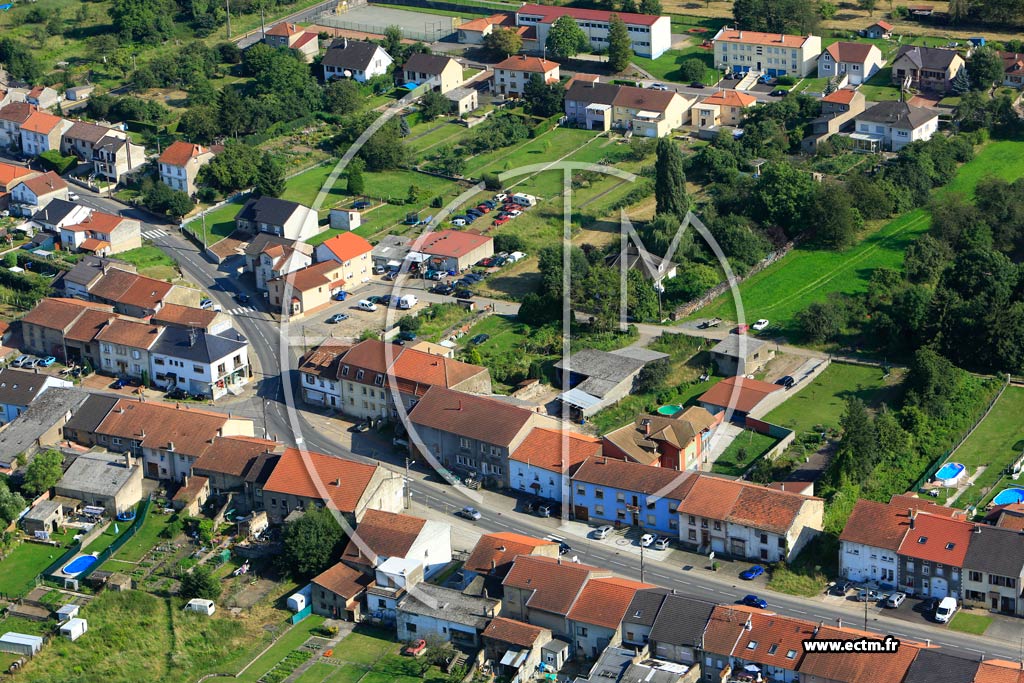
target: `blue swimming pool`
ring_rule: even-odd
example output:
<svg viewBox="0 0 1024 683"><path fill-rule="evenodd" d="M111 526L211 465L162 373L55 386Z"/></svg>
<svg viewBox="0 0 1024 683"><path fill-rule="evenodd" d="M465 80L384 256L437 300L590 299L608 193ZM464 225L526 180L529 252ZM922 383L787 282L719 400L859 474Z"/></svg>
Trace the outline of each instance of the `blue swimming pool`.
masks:
<svg viewBox="0 0 1024 683"><path fill-rule="evenodd" d="M940 483L946 486L955 486L966 468L962 463L951 462L944 465L936 472L935 477Z"/></svg>
<svg viewBox="0 0 1024 683"><path fill-rule="evenodd" d="M1024 489L1018 488L1010 488L1002 491L995 496L991 502L995 505L1002 505L1020 503L1024 503Z"/></svg>
<svg viewBox="0 0 1024 683"><path fill-rule="evenodd" d="M80 555L67 564L62 570L64 574L70 577L77 576L92 566L98 561L97 558L91 555Z"/></svg>

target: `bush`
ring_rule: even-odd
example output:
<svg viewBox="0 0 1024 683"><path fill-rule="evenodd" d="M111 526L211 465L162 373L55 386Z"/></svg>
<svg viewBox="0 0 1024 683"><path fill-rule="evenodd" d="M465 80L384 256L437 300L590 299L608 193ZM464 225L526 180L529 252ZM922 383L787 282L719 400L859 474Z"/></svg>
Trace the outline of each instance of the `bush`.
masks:
<svg viewBox="0 0 1024 683"><path fill-rule="evenodd" d="M784 75L777 78L777 85L782 86L792 86L796 84L796 78L788 75Z"/></svg>
<svg viewBox="0 0 1024 683"><path fill-rule="evenodd" d="M37 156L41 163L46 170L50 170L61 176L78 163L77 156L62 156L58 150L49 150Z"/></svg>

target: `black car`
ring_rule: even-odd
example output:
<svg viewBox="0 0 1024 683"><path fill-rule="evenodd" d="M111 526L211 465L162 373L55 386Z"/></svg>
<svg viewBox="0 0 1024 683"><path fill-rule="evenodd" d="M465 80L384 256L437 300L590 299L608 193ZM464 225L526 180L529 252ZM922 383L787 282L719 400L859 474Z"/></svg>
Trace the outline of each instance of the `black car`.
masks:
<svg viewBox="0 0 1024 683"><path fill-rule="evenodd" d="M471 291L463 289L464 290L458 290L454 293L455 298L467 300L472 299L474 295Z"/></svg>
<svg viewBox="0 0 1024 683"><path fill-rule="evenodd" d="M692 82L690 85L691 88L699 89L703 89L707 86L702 82Z"/></svg>
<svg viewBox="0 0 1024 683"><path fill-rule="evenodd" d="M378 303L381 305L386 307L390 305L392 299L392 295L384 295L380 297Z"/></svg>
<svg viewBox="0 0 1024 683"><path fill-rule="evenodd" d="M484 279L484 276L478 273L471 273L464 274L463 279L468 280L474 282L478 282Z"/></svg>
<svg viewBox="0 0 1024 683"><path fill-rule="evenodd" d="M781 88L777 88L769 93L771 97L783 97L787 95L789 91L786 89Z"/></svg>
<svg viewBox="0 0 1024 683"><path fill-rule="evenodd" d="M475 219L481 217L484 213L475 208L471 208L465 211L467 216L471 216Z"/></svg>
<svg viewBox="0 0 1024 683"><path fill-rule="evenodd" d="M432 287L430 291L433 293L444 295L448 295L452 293L456 289L452 285L445 283L440 283Z"/></svg>
<svg viewBox="0 0 1024 683"><path fill-rule="evenodd" d="M787 389L795 385L795 381L793 377L788 375L782 377L778 379L774 382L775 385L782 386Z"/></svg>
<svg viewBox="0 0 1024 683"><path fill-rule="evenodd" d="M248 294L242 293L238 293L234 296L238 302L242 304L246 304L250 302L251 298Z"/></svg>
<svg viewBox="0 0 1024 683"><path fill-rule="evenodd" d="M572 549L570 545L563 541L559 543L559 555L565 555L572 552Z"/></svg>
<svg viewBox="0 0 1024 683"><path fill-rule="evenodd" d="M361 422L356 424L349 428L349 431L355 433L360 433L368 431L370 428L368 422Z"/></svg>
<svg viewBox="0 0 1024 683"><path fill-rule="evenodd" d="M488 334L482 334L484 333L473 336L470 341L470 343L475 345L479 345L485 342L490 338Z"/></svg>

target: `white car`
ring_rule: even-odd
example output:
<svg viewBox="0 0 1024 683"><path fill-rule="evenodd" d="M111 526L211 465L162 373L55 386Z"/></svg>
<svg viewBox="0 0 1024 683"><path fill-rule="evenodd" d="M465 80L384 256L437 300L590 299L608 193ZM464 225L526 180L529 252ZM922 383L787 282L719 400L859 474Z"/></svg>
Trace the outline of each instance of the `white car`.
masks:
<svg viewBox="0 0 1024 683"><path fill-rule="evenodd" d="M761 331L765 329L769 326L769 319L758 319L752 326L753 329L757 331Z"/></svg>
<svg viewBox="0 0 1024 683"><path fill-rule="evenodd" d="M608 537L612 532L614 528L610 525L603 525L594 530L594 537L599 540L602 540Z"/></svg>
<svg viewBox="0 0 1024 683"><path fill-rule="evenodd" d="M644 534L640 540L640 545L643 547L650 547L655 540L655 536L651 534Z"/></svg>
<svg viewBox="0 0 1024 683"><path fill-rule="evenodd" d="M662 91L666 91L670 89L667 86L661 83L652 83L649 87L649 89L653 90Z"/></svg>
<svg viewBox="0 0 1024 683"><path fill-rule="evenodd" d="M79 201L80 199L79 195L73 192L69 191L68 196L69 200L72 201Z"/></svg>
<svg viewBox="0 0 1024 683"><path fill-rule="evenodd" d="M670 539L666 537L661 537L656 540L654 545L655 549L660 550L668 550L670 543Z"/></svg>
<svg viewBox="0 0 1024 683"><path fill-rule="evenodd" d="M360 300L357 305L358 309L363 311L374 312L377 310L377 305L373 303L368 300Z"/></svg>

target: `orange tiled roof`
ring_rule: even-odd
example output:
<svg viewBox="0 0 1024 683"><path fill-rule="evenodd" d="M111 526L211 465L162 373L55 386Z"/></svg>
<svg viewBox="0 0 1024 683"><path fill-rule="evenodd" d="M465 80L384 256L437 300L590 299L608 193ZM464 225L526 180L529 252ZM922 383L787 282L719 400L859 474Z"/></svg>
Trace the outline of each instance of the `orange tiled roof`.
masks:
<svg viewBox="0 0 1024 683"><path fill-rule="evenodd" d="M487 242L492 241L491 237L468 231L443 230L427 235L421 239L417 239L412 246L413 250L432 255L458 258L478 248Z"/></svg>
<svg viewBox="0 0 1024 683"><path fill-rule="evenodd" d="M196 457L205 451L210 441L220 434L228 418L222 414L190 408L183 408L178 404L174 407L166 404L120 399L96 429L97 433L133 441L139 441L143 447L155 449L168 449L172 443L176 453Z"/></svg>
<svg viewBox="0 0 1024 683"><path fill-rule="evenodd" d="M908 669L922 646L901 637L899 649L894 653L806 653L798 668L799 673L839 683L862 683L866 681L902 681ZM824 640L838 639L849 640L865 637L875 639L879 638L878 634L868 633L854 629L820 626L816 638Z"/></svg>
<svg viewBox="0 0 1024 683"><path fill-rule="evenodd" d="M90 309L83 312L69 329L65 335L66 340L88 343L92 341L100 330L115 316L111 312L103 310L92 310Z"/></svg>
<svg viewBox="0 0 1024 683"><path fill-rule="evenodd" d="M96 335L97 340L134 348L149 349L157 340L164 328L160 326L122 318L113 320Z"/></svg>
<svg viewBox="0 0 1024 683"><path fill-rule="evenodd" d="M958 567L962 567L966 555L974 525L969 522L928 514L918 513L914 520L914 528L909 528L898 550L899 554L917 559Z"/></svg>
<svg viewBox="0 0 1024 683"><path fill-rule="evenodd" d="M486 638L526 648L532 648L545 629L541 627L502 617L495 617L481 634Z"/></svg>
<svg viewBox="0 0 1024 683"><path fill-rule="evenodd" d="M333 508L345 513L353 513L378 467L351 460L313 452L301 453L298 449L290 448L285 450L264 487L266 491L323 501L322 491L329 498Z"/></svg>
<svg viewBox="0 0 1024 683"><path fill-rule="evenodd" d="M350 540L343 553L343 559L356 564L371 565L371 553L379 558L399 557L404 558L408 554L426 523L425 519L402 514L371 509L366 511L356 530L359 542L354 539Z"/></svg>
<svg viewBox="0 0 1024 683"><path fill-rule="evenodd" d="M713 40L733 43L772 46L779 46L791 48L800 48L806 41L809 36L800 36L723 28Z"/></svg>
<svg viewBox="0 0 1024 683"><path fill-rule="evenodd" d="M510 562L520 555L530 555L537 547L557 545L552 541L542 540L512 532L499 532L481 536L464 566L467 570L485 574Z"/></svg>
<svg viewBox="0 0 1024 683"><path fill-rule="evenodd" d="M651 585L627 579L617 578L595 578L586 583L568 615L569 620L612 629L618 628L637 590L655 587Z"/></svg>
<svg viewBox="0 0 1024 683"><path fill-rule="evenodd" d="M372 581L372 577L366 575L339 562L314 578L312 582L348 600L357 597Z"/></svg>
<svg viewBox="0 0 1024 683"><path fill-rule="evenodd" d="M41 111L35 111L22 123L21 128L24 131L34 132L45 135L50 133L55 128L64 120L60 117Z"/></svg>
<svg viewBox="0 0 1024 683"><path fill-rule="evenodd" d="M104 304L73 299L49 297L42 300L21 319L23 323L34 324L49 329L63 330L78 320L83 311L91 309L101 310L111 315L114 309Z"/></svg>
<svg viewBox="0 0 1024 683"><path fill-rule="evenodd" d="M164 305L149 319L154 323L203 328L208 326L213 322L217 315L216 311L169 303Z"/></svg>
<svg viewBox="0 0 1024 683"><path fill-rule="evenodd" d="M89 252L95 252L110 248L111 244L109 241L103 240L96 238L90 237L82 241L79 247L82 251Z"/></svg>
<svg viewBox="0 0 1024 683"><path fill-rule="evenodd" d="M983 661L980 665L972 683L1024 683L1024 670L1020 662L994 659Z"/></svg>
<svg viewBox="0 0 1024 683"><path fill-rule="evenodd" d="M841 104L849 104L854 98L856 90L843 88L835 90L822 98L822 101L827 102Z"/></svg>
<svg viewBox="0 0 1024 683"><path fill-rule="evenodd" d="M277 442L258 438L250 437L230 436L232 437L214 437L194 464L193 468L200 471L213 472L239 477L244 476L251 463L260 455L267 452L274 452L282 448Z"/></svg>
<svg viewBox="0 0 1024 683"><path fill-rule="evenodd" d="M271 36L275 36L290 37L290 36L303 31L304 29L293 23L284 22L280 22L266 31L266 35Z"/></svg>
<svg viewBox="0 0 1024 683"><path fill-rule="evenodd" d="M15 123L22 124L34 113L39 110L36 106L25 102L12 102L0 108L0 120L10 121Z"/></svg>
<svg viewBox="0 0 1024 683"><path fill-rule="evenodd" d="M704 647L708 653L723 656L734 656L742 660L789 670L796 670L803 656L802 641L813 637L814 623L740 606L718 605L713 611L705 632Z"/></svg>
<svg viewBox="0 0 1024 683"><path fill-rule="evenodd" d="M575 563L562 563L559 559L537 556L519 556L515 560L511 569L503 582L504 586L523 590L532 594L525 600L527 607L560 615L568 615L588 579L610 577L609 571L586 565Z"/></svg>
<svg viewBox="0 0 1024 683"><path fill-rule="evenodd" d="M535 73L546 73L559 67L558 63L540 58L523 55L514 55L500 62L494 66L494 69L502 69L514 71L519 71Z"/></svg>
<svg viewBox="0 0 1024 683"><path fill-rule="evenodd" d="M563 455L563 434L561 430L535 427L509 456L510 460L524 462L554 472L571 472L578 465L590 457L600 455L602 446L600 439L573 432L567 432L569 446Z"/></svg>
<svg viewBox="0 0 1024 683"><path fill-rule="evenodd" d="M497 13L490 16L471 20L463 23L458 26L458 30L477 31L484 31L488 26L505 27L515 27L515 21L514 16L504 13Z"/></svg>
<svg viewBox="0 0 1024 683"><path fill-rule="evenodd" d="M698 398L698 402L704 402L723 407L730 405L735 398L734 411L748 412L767 396L773 392L781 390L780 386L756 380L739 377L729 377L719 382Z"/></svg>
<svg viewBox="0 0 1024 683"><path fill-rule="evenodd" d="M701 104L744 108L752 105L756 103L756 97L749 94L732 90L724 90L713 94L701 101Z"/></svg>
<svg viewBox="0 0 1024 683"><path fill-rule="evenodd" d="M36 173L32 169L5 163L0 163L0 186L6 186L16 179L22 177Z"/></svg>
<svg viewBox="0 0 1024 683"><path fill-rule="evenodd" d="M46 173L27 178L19 183L24 185L37 197L43 196L67 188L67 184L62 178L52 171Z"/></svg>
<svg viewBox="0 0 1024 683"><path fill-rule="evenodd" d="M325 248L329 250L342 262L348 261L369 252L373 249L372 245L364 238L353 232L343 232L322 243Z"/></svg>
<svg viewBox="0 0 1024 683"><path fill-rule="evenodd" d="M181 141L175 141L165 149L158 159L158 162L169 165L179 167L185 166L190 160L204 154L207 150L200 145Z"/></svg>

